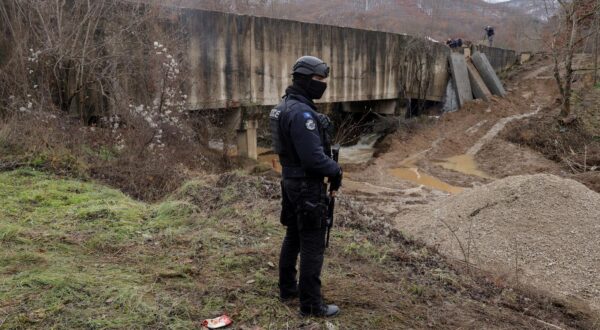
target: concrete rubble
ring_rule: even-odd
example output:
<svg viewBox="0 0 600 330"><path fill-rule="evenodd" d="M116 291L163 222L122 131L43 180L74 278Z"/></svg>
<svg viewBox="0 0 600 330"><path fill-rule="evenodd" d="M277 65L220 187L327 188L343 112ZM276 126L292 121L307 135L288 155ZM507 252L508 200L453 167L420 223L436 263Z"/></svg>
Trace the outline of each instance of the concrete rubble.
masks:
<svg viewBox="0 0 600 330"><path fill-rule="evenodd" d="M487 102L491 99L492 93L486 85L478 71L475 67L469 58L466 62L469 75L469 78L474 97L477 99L481 99Z"/></svg>
<svg viewBox="0 0 600 330"><path fill-rule="evenodd" d="M471 58L475 67L476 67L483 80L493 95L502 96L502 97L506 95L506 92L501 82L490 63L485 54L478 52L474 52Z"/></svg>
<svg viewBox="0 0 600 330"><path fill-rule="evenodd" d="M449 60L449 66L451 73L451 81L455 90L459 108L463 107L466 103L474 99L480 99L487 102L491 100L492 95L496 95L502 97L506 95L506 92L494 69L484 53L476 51L471 56L455 52L450 53Z"/></svg>
<svg viewBox="0 0 600 330"><path fill-rule="evenodd" d="M450 55L449 61L452 78L457 94L459 107L464 106L466 102L473 100L473 93L471 87L467 66L465 58L463 54L453 52Z"/></svg>

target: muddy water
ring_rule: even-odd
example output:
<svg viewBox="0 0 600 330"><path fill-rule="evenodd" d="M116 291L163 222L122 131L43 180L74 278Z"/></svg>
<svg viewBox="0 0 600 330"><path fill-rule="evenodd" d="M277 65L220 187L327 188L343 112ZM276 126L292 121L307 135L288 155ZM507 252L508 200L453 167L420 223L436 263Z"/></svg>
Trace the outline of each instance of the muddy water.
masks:
<svg viewBox="0 0 600 330"><path fill-rule="evenodd" d="M451 185L440 180L432 176L420 172L417 167L407 167L405 168L400 168L390 169L389 172L394 177L409 181L439 190L454 194L461 192L464 188Z"/></svg>
<svg viewBox="0 0 600 330"><path fill-rule="evenodd" d="M389 172L394 177L409 181L438 190L455 194L460 192L466 188L451 185L439 179L420 171L416 165L419 159L424 157L425 152L415 154L407 158L401 163L399 168L390 169ZM451 157L434 163L437 165L447 169L468 175L489 179L493 177L478 169L477 163L472 155L463 154Z"/></svg>
<svg viewBox="0 0 600 330"><path fill-rule="evenodd" d="M356 145L344 147L340 148L339 162L343 164L362 164L367 162L372 159L375 151L374 145L381 136L380 134L371 133L373 134L368 134L360 138Z"/></svg>
<svg viewBox="0 0 600 330"><path fill-rule="evenodd" d="M448 192L454 194L460 192L466 188L451 185L437 178L421 172L416 164L421 155L421 153L408 158L402 163L402 167L389 170L389 172L392 176L442 191ZM467 175L490 179L493 177L478 169L477 163L472 155L460 155L451 157L439 162L435 162L438 166Z"/></svg>
<svg viewBox="0 0 600 330"><path fill-rule="evenodd" d="M468 175L475 176L483 178L491 179L492 177L482 171L478 169L477 163L472 155L463 154L463 155L454 156L446 159L441 162L436 162L436 164L444 168Z"/></svg>

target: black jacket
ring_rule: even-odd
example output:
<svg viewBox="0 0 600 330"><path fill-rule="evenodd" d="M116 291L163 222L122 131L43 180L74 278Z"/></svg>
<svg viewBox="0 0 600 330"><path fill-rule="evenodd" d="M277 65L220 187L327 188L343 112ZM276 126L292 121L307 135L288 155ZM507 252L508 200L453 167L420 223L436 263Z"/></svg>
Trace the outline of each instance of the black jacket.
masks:
<svg viewBox="0 0 600 330"><path fill-rule="evenodd" d="M339 165L325 154L324 137L325 133L319 121L319 115L316 111L316 107L312 101L299 93L293 95L293 91L288 90L282 101L273 111L277 112L278 122L278 132L271 132L278 135L272 138L279 138L281 149L278 153L284 177L329 177L337 175L340 171Z"/></svg>

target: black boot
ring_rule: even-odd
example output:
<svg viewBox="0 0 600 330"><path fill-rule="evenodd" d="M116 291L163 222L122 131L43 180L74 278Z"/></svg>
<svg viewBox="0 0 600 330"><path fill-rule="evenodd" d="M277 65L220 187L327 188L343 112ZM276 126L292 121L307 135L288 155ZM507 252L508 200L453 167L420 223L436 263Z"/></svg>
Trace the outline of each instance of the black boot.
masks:
<svg viewBox="0 0 600 330"><path fill-rule="evenodd" d="M304 317L308 316L321 317L331 317L337 315L340 311L339 307L335 305L331 304L332 305L327 305L323 304L323 305L316 307L306 307L308 308L302 307L300 309L300 315Z"/></svg>

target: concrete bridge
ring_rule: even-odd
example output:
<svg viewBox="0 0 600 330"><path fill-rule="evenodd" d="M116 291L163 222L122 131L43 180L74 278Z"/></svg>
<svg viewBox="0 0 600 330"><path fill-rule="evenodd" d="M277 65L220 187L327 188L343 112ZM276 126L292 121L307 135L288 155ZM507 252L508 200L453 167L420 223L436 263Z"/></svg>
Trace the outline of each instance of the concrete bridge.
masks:
<svg viewBox="0 0 600 330"><path fill-rule="evenodd" d="M413 99L440 101L444 100L448 79L448 56L451 50L443 44L422 38L399 34L307 23L285 20L232 14L192 9L183 9L179 21L186 31L187 52L190 65L189 78L189 110L212 109L229 109L231 120L238 133L238 146L241 154L256 159L256 123L250 110L277 104L289 83L291 68L296 59L303 55L313 55L321 58L331 66L328 90L319 102L328 104L341 103L345 110L356 112L361 101L369 101L374 111L393 115L398 105L398 100ZM495 53L499 61L492 57L490 61L503 66L508 51L496 49Z"/></svg>

